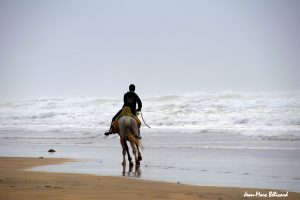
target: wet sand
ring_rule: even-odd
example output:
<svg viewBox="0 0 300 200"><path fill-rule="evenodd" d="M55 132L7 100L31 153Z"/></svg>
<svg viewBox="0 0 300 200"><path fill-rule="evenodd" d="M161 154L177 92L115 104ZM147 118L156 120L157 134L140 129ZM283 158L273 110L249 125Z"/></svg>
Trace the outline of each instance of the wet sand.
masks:
<svg viewBox="0 0 300 200"><path fill-rule="evenodd" d="M76 146L14 145L0 145L0 156L9 157L38 157L42 156L46 158L65 158L76 159L77 162L66 162L62 164L34 167L30 167L30 171L51 172L82 174L86 174L102 176L114 176L121 177L123 176L153 181L161 181L186 184L198 186L210 186L254 188L270 188L274 190L285 190L291 192L300 192L300 150L280 150L220 149L188 148L145 148L142 153L143 157L140 168L137 171L134 167L130 172L127 165L124 175L121 164L122 158L120 147ZM48 153L49 148L53 148L57 151L54 153Z"/></svg>
<svg viewBox="0 0 300 200"><path fill-rule="evenodd" d="M1 157L0 160L0 199L6 200L15 199L41 199L45 200L50 199L70 199L74 200L79 199L152 199L239 199L245 199L244 195L247 190L247 194L256 194L257 191L263 194L268 194L270 190L238 188L222 187L192 186L179 183L169 183L154 181L147 181L139 179L135 179L124 177L113 177L82 174L54 173L29 171L23 170L37 166L57 164L71 161L70 159L50 158L45 158L41 159L37 158ZM283 197L279 199L300 199L300 193L295 193L289 192L287 198ZM269 199L278 199L278 197L268 198ZM282 194L287 191L281 191Z"/></svg>

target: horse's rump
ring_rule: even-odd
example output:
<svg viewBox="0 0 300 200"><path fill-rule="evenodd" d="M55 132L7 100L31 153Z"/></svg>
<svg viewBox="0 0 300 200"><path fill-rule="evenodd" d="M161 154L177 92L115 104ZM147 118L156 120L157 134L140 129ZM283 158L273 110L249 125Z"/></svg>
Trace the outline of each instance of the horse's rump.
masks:
<svg viewBox="0 0 300 200"><path fill-rule="evenodd" d="M125 116L129 116L135 119L137 123L138 127L139 128L140 128L141 122L138 118L138 117L132 114L131 111L130 107L126 106L122 108L122 111L120 115L114 120L112 124L112 128L114 133L120 133L118 122L121 117Z"/></svg>
<svg viewBox="0 0 300 200"><path fill-rule="evenodd" d="M138 146L142 148L144 148L143 147L140 140L136 137L140 135L138 125L135 119L136 118L134 118L130 116L123 116L119 118L117 125L119 130L119 134L121 138L127 139L128 141L132 142Z"/></svg>

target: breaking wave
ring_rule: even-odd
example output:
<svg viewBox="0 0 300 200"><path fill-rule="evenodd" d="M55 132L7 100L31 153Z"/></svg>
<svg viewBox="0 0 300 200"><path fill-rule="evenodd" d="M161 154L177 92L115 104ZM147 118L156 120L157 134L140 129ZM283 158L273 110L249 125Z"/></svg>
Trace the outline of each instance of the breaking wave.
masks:
<svg viewBox="0 0 300 200"><path fill-rule="evenodd" d="M194 134L202 134L207 132L216 133L239 134L254 137L259 137L265 140L300 140L300 91L289 91L290 92L247 93L233 92L211 93L202 93L204 92L148 97L141 97L143 101L143 116L152 129L147 130L146 133L154 134L163 130L168 130L162 132L172 132ZM35 99L0 102L0 134L1 140L25 137L29 136L24 133L30 133L29 137L39 139L41 137L62 139L75 138L79 140L86 137L100 137L99 132L108 129L112 116L122 107L122 99L110 98L91 98L83 97L81 98L51 98Z"/></svg>

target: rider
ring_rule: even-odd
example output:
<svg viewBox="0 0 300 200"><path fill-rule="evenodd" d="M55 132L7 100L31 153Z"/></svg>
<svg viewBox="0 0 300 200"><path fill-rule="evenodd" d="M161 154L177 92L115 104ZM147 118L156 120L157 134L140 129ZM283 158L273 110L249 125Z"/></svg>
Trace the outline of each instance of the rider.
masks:
<svg viewBox="0 0 300 200"><path fill-rule="evenodd" d="M142 107L142 103L138 95L134 92L135 90L135 86L136 85L132 84L129 86L129 90L128 92L124 94L124 98L123 99L124 103L123 107L128 106L129 106L133 115L136 115L136 113L141 111ZM108 132L105 132L105 135L113 134L114 133L112 127L112 125L115 119L119 116L122 111L122 109L113 117L110 128ZM138 108L136 110L136 104L138 104Z"/></svg>

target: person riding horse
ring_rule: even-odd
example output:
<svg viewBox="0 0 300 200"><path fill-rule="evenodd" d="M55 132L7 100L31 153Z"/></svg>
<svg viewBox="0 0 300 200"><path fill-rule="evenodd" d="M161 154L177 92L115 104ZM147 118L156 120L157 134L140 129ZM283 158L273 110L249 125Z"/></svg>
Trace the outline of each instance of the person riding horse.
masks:
<svg viewBox="0 0 300 200"><path fill-rule="evenodd" d="M135 92L135 86L136 85L132 84L129 86L129 90L128 92L124 94L124 98L123 99L124 103L123 108L126 106L130 107L131 113L136 116L138 111L139 112L140 112L142 108L142 102L139 97ZM113 124L115 120L119 117L122 111L122 108L113 118L111 122L110 128L109 131L105 132L106 137L107 136L111 134L115 133L113 129ZM136 104L138 104L138 108L136 110Z"/></svg>

